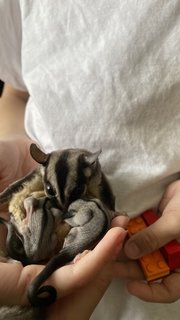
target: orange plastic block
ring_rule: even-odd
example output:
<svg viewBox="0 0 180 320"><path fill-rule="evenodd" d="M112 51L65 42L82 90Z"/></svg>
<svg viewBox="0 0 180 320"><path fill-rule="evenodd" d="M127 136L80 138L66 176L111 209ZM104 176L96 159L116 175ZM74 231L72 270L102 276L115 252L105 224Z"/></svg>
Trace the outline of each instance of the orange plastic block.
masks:
<svg viewBox="0 0 180 320"><path fill-rule="evenodd" d="M170 269L159 250L156 251L145 256L139 259L139 262L141 266L147 281L150 281L162 278L170 273Z"/></svg>
<svg viewBox="0 0 180 320"><path fill-rule="evenodd" d="M129 236L131 236L138 232L139 231L147 227L143 219L141 218L143 217L138 216L140 217L136 217L136 218L130 220L128 224L128 232Z"/></svg>
<svg viewBox="0 0 180 320"><path fill-rule="evenodd" d="M150 281L158 279L163 277L169 274L170 273L170 269L162 255L159 250L155 251L155 252L148 254L143 257L139 259L139 262L143 271L147 281ZM147 226L145 222L141 216L135 218L130 220L128 226L128 232L129 236L131 236L135 234L141 230L145 229Z"/></svg>

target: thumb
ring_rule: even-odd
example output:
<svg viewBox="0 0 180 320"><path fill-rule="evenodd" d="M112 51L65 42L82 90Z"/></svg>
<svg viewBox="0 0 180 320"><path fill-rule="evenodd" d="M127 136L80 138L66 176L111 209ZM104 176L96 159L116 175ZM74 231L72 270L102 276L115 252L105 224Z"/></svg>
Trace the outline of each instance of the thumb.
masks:
<svg viewBox="0 0 180 320"><path fill-rule="evenodd" d="M173 214L163 215L156 222L132 236L126 243L124 247L125 254L132 259L137 259L141 257L162 247L169 242L179 237L180 231L180 223L177 223L176 215L173 211Z"/></svg>

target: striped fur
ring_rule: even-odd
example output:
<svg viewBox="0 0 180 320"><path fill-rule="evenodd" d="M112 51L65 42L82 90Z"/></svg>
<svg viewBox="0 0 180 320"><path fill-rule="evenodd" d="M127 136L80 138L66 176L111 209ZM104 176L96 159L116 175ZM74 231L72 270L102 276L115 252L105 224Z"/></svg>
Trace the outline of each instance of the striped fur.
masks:
<svg viewBox="0 0 180 320"><path fill-rule="evenodd" d="M36 161L42 164L42 173L44 181L46 195L55 198L61 210L66 211L66 210L70 203L80 198L99 198L109 209L114 210L114 197L110 186L101 168L98 158L100 152L92 153L86 150L78 149L69 149L53 151L53 152L47 155L39 150L37 146L33 144L31 147L31 155ZM41 157L38 152L42 153Z"/></svg>

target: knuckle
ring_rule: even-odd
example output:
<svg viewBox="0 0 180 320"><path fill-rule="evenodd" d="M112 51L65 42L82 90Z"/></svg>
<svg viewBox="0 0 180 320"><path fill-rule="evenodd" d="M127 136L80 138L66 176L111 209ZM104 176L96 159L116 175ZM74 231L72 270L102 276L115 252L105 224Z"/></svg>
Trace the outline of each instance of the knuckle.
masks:
<svg viewBox="0 0 180 320"><path fill-rule="evenodd" d="M180 215L178 219L176 212L177 214L177 210L173 210L173 209L168 212L169 215L166 220L166 235L167 241L173 240L174 239L178 237L179 237L180 233Z"/></svg>
<svg viewBox="0 0 180 320"><path fill-rule="evenodd" d="M180 192L180 180L178 180L173 182L167 187L166 192L166 194L170 197L172 197L176 192Z"/></svg>
<svg viewBox="0 0 180 320"><path fill-rule="evenodd" d="M146 230L146 232L142 233L143 234L139 237L137 237L136 242L139 248L142 252L149 253L154 251L160 248L160 242L158 238L154 232L152 231L154 230Z"/></svg>

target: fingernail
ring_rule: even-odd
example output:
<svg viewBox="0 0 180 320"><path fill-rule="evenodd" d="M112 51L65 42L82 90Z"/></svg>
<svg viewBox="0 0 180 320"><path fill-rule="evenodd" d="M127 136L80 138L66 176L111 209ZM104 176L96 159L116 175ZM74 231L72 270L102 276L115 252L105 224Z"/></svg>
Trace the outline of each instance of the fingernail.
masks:
<svg viewBox="0 0 180 320"><path fill-rule="evenodd" d="M137 245L133 242L129 242L128 244L128 241L125 245L125 248L124 248L126 255L130 258L135 259L139 258L141 254L140 250Z"/></svg>

